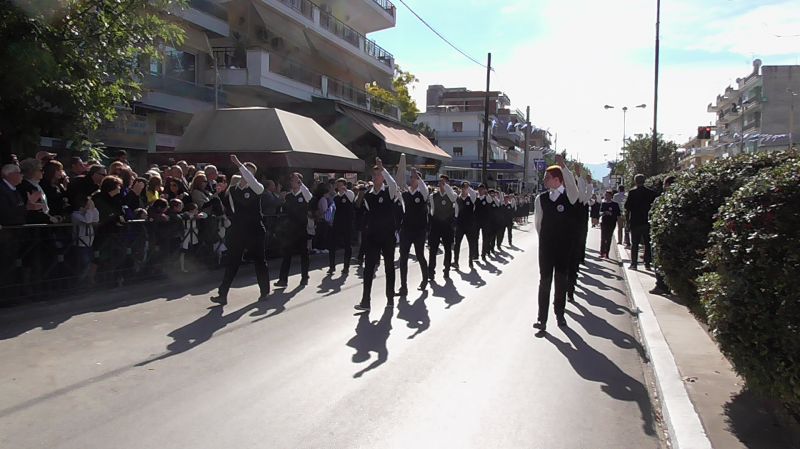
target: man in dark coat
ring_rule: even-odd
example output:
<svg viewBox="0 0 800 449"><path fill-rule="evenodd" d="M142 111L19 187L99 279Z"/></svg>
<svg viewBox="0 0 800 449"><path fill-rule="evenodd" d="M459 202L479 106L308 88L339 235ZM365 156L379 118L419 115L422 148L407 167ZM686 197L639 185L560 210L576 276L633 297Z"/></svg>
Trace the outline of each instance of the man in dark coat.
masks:
<svg viewBox="0 0 800 449"><path fill-rule="evenodd" d="M630 269L636 269L638 265L638 251L640 243L644 244L644 252L643 259L647 270L651 269L651 249L650 236L649 213L651 207L657 196L655 192L644 186L645 178L644 174L637 174L634 179L636 187L629 192L625 203L626 221L630 224L631 242L631 260Z"/></svg>

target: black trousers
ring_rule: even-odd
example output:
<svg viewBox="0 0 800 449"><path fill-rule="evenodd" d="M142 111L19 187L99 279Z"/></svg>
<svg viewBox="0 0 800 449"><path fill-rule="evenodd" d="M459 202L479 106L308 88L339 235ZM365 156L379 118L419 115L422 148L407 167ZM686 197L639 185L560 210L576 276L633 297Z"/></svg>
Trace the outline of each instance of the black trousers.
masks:
<svg viewBox="0 0 800 449"><path fill-rule="evenodd" d="M336 252L337 248L342 247L344 248L344 269L349 268L351 257L352 259L352 237L351 228L346 226L339 227L333 226L331 230L328 241L329 243L329 268L334 271L336 263Z"/></svg>
<svg viewBox="0 0 800 449"><path fill-rule="evenodd" d="M394 295L395 275L394 253L395 247L395 237L393 232L385 235L371 235L367 234L365 242L366 246L365 265L363 278L364 288L361 301L362 305L368 305L371 300L371 295L372 285L375 274L375 270L381 256L383 256L386 278L386 293L387 299L392 300Z"/></svg>
<svg viewBox="0 0 800 449"><path fill-rule="evenodd" d="M243 255L246 249L249 257L253 262L261 295L265 295L269 293L270 289L269 284L269 276L265 258L265 243L266 233L263 228L257 229L240 229L232 228L228 230L226 265L225 271L222 282L218 290L221 296L226 296L242 262Z"/></svg>
<svg viewBox="0 0 800 449"><path fill-rule="evenodd" d="M639 246L641 242L644 246L643 252L644 252L643 258L646 265L650 265L652 257L651 251L650 232L650 228L649 224L631 226L631 264L636 266L638 262Z"/></svg>
<svg viewBox="0 0 800 449"><path fill-rule="evenodd" d="M425 244L426 230L423 226L422 228L413 230L409 229L401 229L400 234L400 256L399 263L400 267L401 287L407 287L408 262L411 245L414 246L415 255L418 261L422 274L423 278L426 278L428 274L428 265L425 256Z"/></svg>
<svg viewBox="0 0 800 449"><path fill-rule="evenodd" d="M455 231L454 252L454 259L456 263L458 263L461 243L465 236L467 240L470 261L479 259L478 246L478 228L476 223L472 222L473 223L462 224L458 224Z"/></svg>
<svg viewBox="0 0 800 449"><path fill-rule="evenodd" d="M614 231L617 225L616 221L609 219L601 222L601 238L600 253L603 254L608 255L610 251L611 244L613 237Z"/></svg>
<svg viewBox="0 0 800 449"><path fill-rule="evenodd" d="M549 304L551 284L554 284L554 311L557 318L563 319L565 310L569 266L569 253L562 247L558 247L554 245L548 247L540 247L539 254L540 278L538 297L538 321L546 324L549 312Z"/></svg>
<svg viewBox="0 0 800 449"><path fill-rule="evenodd" d="M483 257L488 256L493 249L494 237L492 227L490 223L484 223L480 225L480 231L482 244L481 251L481 256Z"/></svg>
<svg viewBox="0 0 800 449"><path fill-rule="evenodd" d="M301 232L293 232L286 236L286 240L283 242L282 253L283 257L280 270L279 281L283 282L287 282L292 260L293 255L299 255L301 264L301 276L308 279L309 263L309 258L307 246L307 236L304 228Z"/></svg>
<svg viewBox="0 0 800 449"><path fill-rule="evenodd" d="M508 237L508 241L509 247L512 243L512 233L513 223L504 223L497 226L498 231L497 234L497 247L499 248L502 244L502 243L507 232Z"/></svg>
<svg viewBox="0 0 800 449"><path fill-rule="evenodd" d="M439 249L439 245L442 244L444 248L444 271L449 272L452 261L452 248L454 240L454 231L451 223L443 223L432 221L428 240L429 254L429 259L428 272L432 277L435 272L436 262L436 257Z"/></svg>

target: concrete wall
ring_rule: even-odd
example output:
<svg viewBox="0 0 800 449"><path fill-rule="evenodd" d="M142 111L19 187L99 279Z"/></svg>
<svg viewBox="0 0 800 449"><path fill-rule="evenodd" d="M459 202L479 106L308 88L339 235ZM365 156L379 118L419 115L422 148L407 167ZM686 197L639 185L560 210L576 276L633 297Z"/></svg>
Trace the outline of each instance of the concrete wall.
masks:
<svg viewBox="0 0 800 449"><path fill-rule="evenodd" d="M762 133L773 134L784 134L788 132L790 111L790 106L792 99L791 95L787 92L787 87L800 95L800 66L763 66L762 70L763 80L763 96L767 98L762 107ZM794 103L795 116L793 133L796 141L800 135L800 119L798 119L800 108L800 97L794 96Z"/></svg>

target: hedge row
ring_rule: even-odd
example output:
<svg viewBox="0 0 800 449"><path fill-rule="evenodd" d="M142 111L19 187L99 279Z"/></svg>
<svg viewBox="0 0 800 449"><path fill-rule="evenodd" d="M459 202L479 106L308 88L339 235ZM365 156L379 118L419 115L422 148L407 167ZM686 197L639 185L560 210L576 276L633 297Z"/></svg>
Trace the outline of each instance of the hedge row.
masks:
<svg viewBox="0 0 800 449"><path fill-rule="evenodd" d="M667 284L703 319L707 321L721 348L750 388L769 397L779 399L794 410L800 410L800 289L796 284L800 274L800 158L796 152L778 152L742 156L729 160L715 162L691 172L681 173L672 188L659 198L651 216L657 266L664 272Z"/></svg>

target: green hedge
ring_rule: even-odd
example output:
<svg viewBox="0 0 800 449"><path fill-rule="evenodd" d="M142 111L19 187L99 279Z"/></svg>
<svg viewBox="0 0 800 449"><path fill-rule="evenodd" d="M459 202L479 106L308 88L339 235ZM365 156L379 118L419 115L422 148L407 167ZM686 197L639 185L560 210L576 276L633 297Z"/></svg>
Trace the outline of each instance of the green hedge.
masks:
<svg viewBox="0 0 800 449"><path fill-rule="evenodd" d="M708 240L717 211L734 192L762 169L782 164L796 157L796 153L775 152L739 156L735 158L712 162L693 171L681 172L675 184L656 203L651 213L652 234L656 267L661 269L670 288L685 301L691 310L703 317L703 309L699 303L696 284L697 277L702 273L701 269Z"/></svg>
<svg viewBox="0 0 800 449"><path fill-rule="evenodd" d="M795 409L800 408L800 289L798 283L800 276L800 159L764 170L737 191L720 210L712 231L707 256L708 269L716 271L704 275L698 280L702 302L706 310L709 324L721 348L753 390L783 401Z"/></svg>

